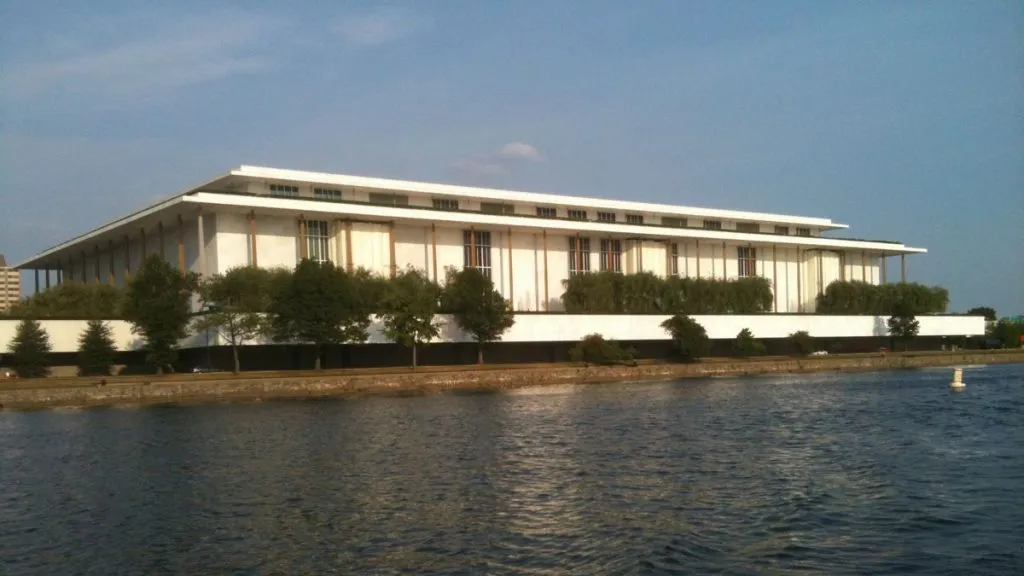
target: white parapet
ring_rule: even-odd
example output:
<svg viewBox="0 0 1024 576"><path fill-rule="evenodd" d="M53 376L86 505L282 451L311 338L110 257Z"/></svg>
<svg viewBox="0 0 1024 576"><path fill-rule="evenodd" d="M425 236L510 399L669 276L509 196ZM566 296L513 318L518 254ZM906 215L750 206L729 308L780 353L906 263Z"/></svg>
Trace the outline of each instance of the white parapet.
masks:
<svg viewBox="0 0 1024 576"><path fill-rule="evenodd" d="M758 339L784 338L797 331L807 331L812 337L825 338L854 337L885 337L888 333L885 316L838 316L766 314L762 315L733 315L693 316L694 320L702 324L712 339L732 339L745 327ZM668 339L667 333L659 326L669 316L625 315L518 314L514 325L501 339L506 342L544 342L577 341L589 334L598 333L607 338L634 341ZM956 337L985 335L985 319L980 316L920 316L919 336L941 336ZM79 337L86 327L86 320L42 320L41 325L49 335L53 352L64 353L77 351ZM142 348L142 341L132 333L130 325L122 320L107 321L119 350L136 350ZM450 318L442 316L438 319L443 325L438 342L466 342L472 339L460 330ZM18 321L0 319L0 365L16 332ZM374 322L370 328L369 343L386 343L381 324ZM185 347L201 347L206 345L206 335L200 332L181 343ZM213 334L210 342L217 343L217 337Z"/></svg>

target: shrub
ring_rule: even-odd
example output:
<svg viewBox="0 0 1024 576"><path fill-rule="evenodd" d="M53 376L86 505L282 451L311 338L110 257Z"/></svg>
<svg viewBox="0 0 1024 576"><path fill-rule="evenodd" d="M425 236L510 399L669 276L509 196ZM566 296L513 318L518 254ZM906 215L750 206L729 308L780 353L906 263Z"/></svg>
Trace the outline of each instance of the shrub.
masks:
<svg viewBox="0 0 1024 576"><path fill-rule="evenodd" d="M904 283L875 285L860 281L836 281L828 285L823 293L817 297L817 312L825 314L855 314L888 315L896 305L904 305L911 314L932 314L944 312L948 305L948 291L940 287L929 287L914 283Z"/></svg>
<svg viewBox="0 0 1024 576"><path fill-rule="evenodd" d="M615 340L608 340L599 334L591 334L586 336L570 350L570 359L574 362L582 362L587 364L604 365L620 365L624 364L635 365L635 351L631 348L622 348Z"/></svg>
<svg viewBox="0 0 1024 576"><path fill-rule="evenodd" d="M37 293L16 303L8 312L8 317L57 318L98 319L111 319L120 318L124 294L123 289L104 283L88 283L64 282L45 291Z"/></svg>
<svg viewBox="0 0 1024 576"><path fill-rule="evenodd" d="M80 376L93 376L97 375L106 376L111 374L111 369L116 357L116 349L110 328L106 323L100 320L90 320L85 331L81 335L79 339L78 360L78 371Z"/></svg>
<svg viewBox="0 0 1024 576"><path fill-rule="evenodd" d="M913 338L918 334L920 322L915 318L913 311L913 306L909 304L901 302L894 307L891 317L887 320L887 324L890 336L903 342L903 347L906 351L908 341Z"/></svg>
<svg viewBox="0 0 1024 576"><path fill-rule="evenodd" d="M670 277L665 279L648 272L626 275L610 272L599 272L573 276L563 282L565 289L562 298L567 313L590 314L750 314L771 311L773 300L771 284L766 278L754 277L723 281L714 279Z"/></svg>
<svg viewBox="0 0 1024 576"><path fill-rule="evenodd" d="M807 331L798 331L789 335L789 338L794 348L802 355L809 355L816 350L814 340Z"/></svg>
<svg viewBox="0 0 1024 576"><path fill-rule="evenodd" d="M711 342L704 327L689 317L678 314L660 324L670 335L673 341L673 347L676 357L683 361L695 361L709 354L711 349Z"/></svg>
<svg viewBox="0 0 1024 576"><path fill-rule="evenodd" d="M15 336L10 343L9 352L6 361L10 367L14 369L20 378L42 378L49 375L49 355L51 348L48 335L37 320L27 318L18 323Z"/></svg>
<svg viewBox="0 0 1024 576"><path fill-rule="evenodd" d="M755 338L752 333L748 328L744 328L738 333L733 345L735 352L742 357L747 357L755 355L763 354L765 349L764 344Z"/></svg>

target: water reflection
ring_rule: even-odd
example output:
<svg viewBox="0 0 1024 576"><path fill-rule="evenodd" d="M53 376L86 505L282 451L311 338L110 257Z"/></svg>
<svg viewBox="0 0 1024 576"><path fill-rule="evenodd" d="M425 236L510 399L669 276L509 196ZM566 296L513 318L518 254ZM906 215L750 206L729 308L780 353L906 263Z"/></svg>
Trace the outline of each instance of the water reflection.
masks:
<svg viewBox="0 0 1024 576"><path fill-rule="evenodd" d="M1019 573L1024 522L1024 367L995 367L972 371L965 393L948 394L948 374L936 371L791 376L536 389L489 395L0 414L0 557L8 574L138 573L153 574L260 573L614 574L655 573Z"/></svg>

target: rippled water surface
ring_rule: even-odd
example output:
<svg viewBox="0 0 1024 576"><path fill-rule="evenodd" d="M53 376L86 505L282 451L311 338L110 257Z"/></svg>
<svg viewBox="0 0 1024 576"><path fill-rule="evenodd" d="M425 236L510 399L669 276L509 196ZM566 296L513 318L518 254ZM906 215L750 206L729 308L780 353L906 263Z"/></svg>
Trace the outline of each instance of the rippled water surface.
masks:
<svg viewBox="0 0 1024 576"><path fill-rule="evenodd" d="M770 377L535 389L503 394L0 414L0 573L5 574L499 574L795 574L1024 574L1024 365L967 369L965 392L949 392L950 370Z"/></svg>

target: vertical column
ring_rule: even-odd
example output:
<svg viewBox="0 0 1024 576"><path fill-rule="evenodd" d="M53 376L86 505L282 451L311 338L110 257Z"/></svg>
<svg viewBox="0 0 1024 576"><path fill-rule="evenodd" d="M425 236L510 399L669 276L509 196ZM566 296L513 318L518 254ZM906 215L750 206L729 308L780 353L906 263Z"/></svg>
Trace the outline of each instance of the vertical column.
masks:
<svg viewBox="0 0 1024 576"><path fill-rule="evenodd" d="M887 284L887 258L883 252L880 256L879 261L881 277L881 284Z"/></svg>
<svg viewBox="0 0 1024 576"><path fill-rule="evenodd" d="M797 294L798 302L797 311L798 313L803 312L802 289L802 282L803 262L800 248L798 246L796 249L797 277Z"/></svg>
<svg viewBox="0 0 1024 576"><path fill-rule="evenodd" d="M125 260L124 275L124 282L126 287L131 274L131 261L130 238L128 235L124 235L124 256Z"/></svg>
<svg viewBox="0 0 1024 576"><path fill-rule="evenodd" d="M390 277L393 278L397 275L396 249L395 226L395 221L391 221L388 228L389 236L389 248L390 270Z"/></svg>
<svg viewBox="0 0 1024 576"><path fill-rule="evenodd" d="M476 267L476 252L475 233L475 229L471 226L469 230L470 249L469 260L469 267L474 268Z"/></svg>
<svg viewBox="0 0 1024 576"><path fill-rule="evenodd" d="M431 222L431 245L432 252L431 256L432 264L433 278L435 282L438 282L437 259L437 247L436 224Z"/></svg>
<svg viewBox="0 0 1024 576"><path fill-rule="evenodd" d="M109 258L108 263L108 272L107 276L108 284L112 286L116 285L115 268L114 262L115 254L113 239L108 242L108 254Z"/></svg>
<svg viewBox="0 0 1024 576"><path fill-rule="evenodd" d="M300 215L298 220L299 234L299 259L300 261L308 258L307 229L304 215Z"/></svg>
<svg viewBox="0 0 1024 576"><path fill-rule="evenodd" d="M778 292L777 269L777 245L773 244L772 247L773 285L773 304L774 312L778 313Z"/></svg>
<svg viewBox="0 0 1024 576"><path fill-rule="evenodd" d="M576 235L576 247L577 273L583 273L584 269L583 264L583 260L582 245L579 231Z"/></svg>
<svg viewBox="0 0 1024 576"><path fill-rule="evenodd" d="M251 210L249 216L250 240L250 261L252 267L258 267L257 234L257 228L254 210Z"/></svg>
<svg viewBox="0 0 1024 576"><path fill-rule="evenodd" d="M724 240L722 243L722 280L728 280L727 267L727 256L726 252L727 252L726 242Z"/></svg>
<svg viewBox="0 0 1024 576"><path fill-rule="evenodd" d="M167 257L165 247L165 233L164 226L162 220L158 224L159 246L160 258L166 261Z"/></svg>
<svg viewBox="0 0 1024 576"><path fill-rule="evenodd" d="M34 291L37 295L39 292L40 285L39 278L39 269L37 268L35 269L34 270L34 280L35 278L34 287Z"/></svg>
<svg viewBox="0 0 1024 576"><path fill-rule="evenodd" d="M197 234L198 250L199 268L200 274L204 277L208 277L208 270L206 254L206 249L204 223L204 215L201 208L197 212Z"/></svg>
<svg viewBox="0 0 1024 576"><path fill-rule="evenodd" d="M549 311L549 293L548 262L548 258L547 241L546 230L542 230L543 253L544 275L543 279L544 281L544 310L545 312Z"/></svg>
<svg viewBox="0 0 1024 576"><path fill-rule="evenodd" d="M182 216L180 214L177 216L178 230L178 271L184 273L186 270L186 256L184 230L184 224Z"/></svg>
<svg viewBox="0 0 1024 576"><path fill-rule="evenodd" d="M818 295L821 296L824 291L823 258L823 250L819 249L818 252Z"/></svg>
<svg viewBox="0 0 1024 576"><path fill-rule="evenodd" d="M904 252L901 256L901 283L906 283L907 279L906 266L906 255Z"/></svg>
<svg viewBox="0 0 1024 576"><path fill-rule="evenodd" d="M510 227L507 230L508 258L509 286L509 299L514 313L515 309L515 300L514 285L513 264L512 260L513 256L512 249L512 231Z"/></svg>
<svg viewBox="0 0 1024 576"><path fill-rule="evenodd" d="M82 284L87 283L88 279L87 262L87 255L84 249L81 254L82 258L82 262L81 271L82 273L81 278Z"/></svg>
<svg viewBox="0 0 1024 576"><path fill-rule="evenodd" d="M699 239L695 239L696 265L696 277L701 278L700 260L701 262L700 245Z"/></svg>
<svg viewBox="0 0 1024 576"><path fill-rule="evenodd" d="M839 252L840 279L840 281L846 281L846 258L847 252L844 250Z"/></svg>
<svg viewBox="0 0 1024 576"><path fill-rule="evenodd" d="M862 251L861 255L862 271L862 279L865 283L869 281L867 274L867 262L866 251Z"/></svg>
<svg viewBox="0 0 1024 576"><path fill-rule="evenodd" d="M100 249L97 243L94 247L94 255L95 259L94 266L94 282L99 284L101 280L101 276Z"/></svg>
<svg viewBox="0 0 1024 576"><path fill-rule="evenodd" d="M45 289L48 291L50 288L50 272L51 272L49 264L48 263L45 267L44 277L45 281Z"/></svg>
<svg viewBox="0 0 1024 576"><path fill-rule="evenodd" d="M638 273L642 273L644 270L643 259L644 247L644 243L643 239L637 240L638 252Z"/></svg>
<svg viewBox="0 0 1024 576"><path fill-rule="evenodd" d="M141 244L140 261L140 268L146 259L148 255L148 249L147 245L146 230L144 226L140 230L140 240Z"/></svg>
<svg viewBox="0 0 1024 576"><path fill-rule="evenodd" d="M353 257L352 232L352 223L349 219L346 223L345 233L346 255L346 268L349 273L353 272L354 268ZM435 277L436 275L436 269L435 271Z"/></svg>

